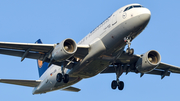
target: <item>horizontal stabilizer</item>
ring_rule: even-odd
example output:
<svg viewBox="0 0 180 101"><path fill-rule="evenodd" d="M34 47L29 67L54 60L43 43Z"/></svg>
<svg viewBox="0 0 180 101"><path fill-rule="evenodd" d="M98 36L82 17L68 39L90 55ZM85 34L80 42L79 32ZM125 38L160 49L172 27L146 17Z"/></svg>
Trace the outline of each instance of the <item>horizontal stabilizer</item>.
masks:
<svg viewBox="0 0 180 101"><path fill-rule="evenodd" d="M3 83L13 84L18 85L31 87L35 87L39 85L41 82L41 80L21 80L7 79L0 79L0 82Z"/></svg>
<svg viewBox="0 0 180 101"><path fill-rule="evenodd" d="M68 87L64 89L62 89L62 90L75 92L79 92L81 89L73 87Z"/></svg>

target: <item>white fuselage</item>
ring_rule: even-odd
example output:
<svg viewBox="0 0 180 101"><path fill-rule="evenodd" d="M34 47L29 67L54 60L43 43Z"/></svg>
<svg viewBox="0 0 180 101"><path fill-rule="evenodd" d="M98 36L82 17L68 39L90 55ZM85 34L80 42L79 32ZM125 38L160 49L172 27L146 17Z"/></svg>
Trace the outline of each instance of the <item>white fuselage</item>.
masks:
<svg viewBox="0 0 180 101"><path fill-rule="evenodd" d="M137 35L139 35L149 22L151 13L150 12L147 8L141 7L133 8L125 11L126 8L131 6L132 5L140 5L138 4L133 4L122 7L115 12L96 28L93 30L78 43L78 45L88 45L92 48L89 51L88 55L81 61L76 64L71 70L66 70L66 71L70 76L70 81L66 84L62 82L58 83L56 80L56 77L57 73L61 73L61 66L51 65L46 71L40 78L42 81L40 85L34 88L33 93L34 94L43 93L55 90L64 88L69 86L80 81L80 80L84 78L88 78L94 76L98 74L112 63L113 59L119 54L123 51L126 44L124 41L124 37L130 37L132 38L131 42ZM113 57L109 60L103 59L106 57Z"/></svg>

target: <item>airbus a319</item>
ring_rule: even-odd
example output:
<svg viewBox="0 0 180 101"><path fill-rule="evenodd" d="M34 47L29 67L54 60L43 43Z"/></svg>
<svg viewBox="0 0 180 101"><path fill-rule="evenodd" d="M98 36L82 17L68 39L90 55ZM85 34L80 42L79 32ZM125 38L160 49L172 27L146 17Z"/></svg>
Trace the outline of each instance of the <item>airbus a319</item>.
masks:
<svg viewBox="0 0 180 101"><path fill-rule="evenodd" d="M33 43L24 43L4 42L0 42L0 54L10 55L15 56L21 57L21 62L26 58L37 59L39 74L39 80L22 80L4 79L0 79L0 83L6 83L25 86L34 87L32 94L40 94L60 89L64 90L77 92L81 90L78 88L72 87L72 85L86 78L92 77L98 74L107 73L113 73L117 76L115 77L111 84L112 89L116 89L123 90L124 86L124 82L119 80L119 77L124 73L129 74L127 73L132 72L139 73L141 77L145 74L149 74L160 75L162 80L165 76L169 76L171 72L172 73L180 73L180 68L161 62L161 55L155 50L150 50L141 55L135 55L134 50L131 46L131 41L137 37L146 27L151 17L151 13L149 9L146 8L139 4L130 4L121 8L116 11L102 23L81 40L77 44L72 38L65 39L59 43L55 44L42 44L42 41L40 39ZM124 48L128 46L127 50Z"/></svg>

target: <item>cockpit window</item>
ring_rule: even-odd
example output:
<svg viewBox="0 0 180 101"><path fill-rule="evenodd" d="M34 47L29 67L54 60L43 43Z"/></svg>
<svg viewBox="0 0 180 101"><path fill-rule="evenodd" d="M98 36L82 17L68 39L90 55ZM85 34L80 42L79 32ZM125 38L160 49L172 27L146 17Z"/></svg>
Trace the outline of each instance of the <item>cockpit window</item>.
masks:
<svg viewBox="0 0 180 101"><path fill-rule="evenodd" d="M127 7L124 11L124 12L133 8L142 8L144 6L138 5L134 5Z"/></svg>
<svg viewBox="0 0 180 101"><path fill-rule="evenodd" d="M128 10L134 7L132 6L131 5L128 9Z"/></svg>
<svg viewBox="0 0 180 101"><path fill-rule="evenodd" d="M127 7L124 11L124 12L128 10L129 7Z"/></svg>
<svg viewBox="0 0 180 101"><path fill-rule="evenodd" d="M131 9L132 8L134 7L132 6L127 7L124 11L124 12Z"/></svg>
<svg viewBox="0 0 180 101"><path fill-rule="evenodd" d="M137 8L141 8L143 6L139 5L135 5L132 7Z"/></svg>

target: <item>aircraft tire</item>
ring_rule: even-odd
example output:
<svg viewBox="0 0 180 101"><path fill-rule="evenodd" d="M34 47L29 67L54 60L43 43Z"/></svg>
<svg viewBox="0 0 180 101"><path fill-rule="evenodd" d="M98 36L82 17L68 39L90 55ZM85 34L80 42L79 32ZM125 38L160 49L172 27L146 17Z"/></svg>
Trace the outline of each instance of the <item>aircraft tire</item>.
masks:
<svg viewBox="0 0 180 101"><path fill-rule="evenodd" d="M132 55L134 54L134 49L133 48L129 49L131 48L127 48L126 51L127 54Z"/></svg>
<svg viewBox="0 0 180 101"><path fill-rule="evenodd" d="M130 52L130 48L127 48L126 51L127 54L131 53Z"/></svg>
<svg viewBox="0 0 180 101"><path fill-rule="evenodd" d="M58 73L56 77L56 81L59 82L61 82L62 78L62 74L60 73Z"/></svg>
<svg viewBox="0 0 180 101"><path fill-rule="evenodd" d="M117 87L117 81L115 80L113 80L111 84L111 88L115 90Z"/></svg>
<svg viewBox="0 0 180 101"><path fill-rule="evenodd" d="M63 81L64 83L68 83L69 81L69 76L70 75L66 74L65 73Z"/></svg>
<svg viewBox="0 0 180 101"><path fill-rule="evenodd" d="M133 55L134 53L134 49L133 48L129 50L129 55Z"/></svg>
<svg viewBox="0 0 180 101"><path fill-rule="evenodd" d="M119 90L123 90L124 86L124 82L122 81L121 80L118 84L118 88Z"/></svg>

